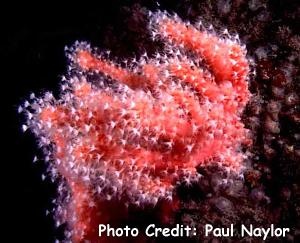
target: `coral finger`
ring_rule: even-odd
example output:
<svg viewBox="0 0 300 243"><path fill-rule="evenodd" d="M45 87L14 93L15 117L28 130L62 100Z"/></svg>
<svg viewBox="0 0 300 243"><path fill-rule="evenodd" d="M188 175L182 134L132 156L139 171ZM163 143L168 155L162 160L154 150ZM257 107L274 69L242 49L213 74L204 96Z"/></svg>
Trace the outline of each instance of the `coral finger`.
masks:
<svg viewBox="0 0 300 243"><path fill-rule="evenodd" d="M170 18L160 13L157 14L154 22L158 25L154 28L160 33L163 38L167 39L177 46L183 46L199 55L199 57L203 57L215 76L217 82L228 81L235 83L242 82L246 80L249 69L249 65L245 56L246 52L244 48L235 42L230 40L223 40L217 37L213 34L211 34L206 31L199 31L191 25L186 24L177 18Z"/></svg>
<svg viewBox="0 0 300 243"><path fill-rule="evenodd" d="M85 50L79 50L76 54L75 52L76 57L75 59L78 65L84 70L86 70L100 72L111 77L111 78L116 80L127 85L132 88L140 87L143 82L144 82L144 78L141 76L133 73L116 65L109 61L103 60L100 59L94 56L89 52Z"/></svg>

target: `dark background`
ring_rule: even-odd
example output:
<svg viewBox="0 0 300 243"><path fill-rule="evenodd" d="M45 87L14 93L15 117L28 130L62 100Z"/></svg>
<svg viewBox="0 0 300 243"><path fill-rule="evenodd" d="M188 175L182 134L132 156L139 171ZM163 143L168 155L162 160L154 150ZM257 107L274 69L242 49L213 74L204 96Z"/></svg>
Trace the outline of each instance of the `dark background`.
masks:
<svg viewBox="0 0 300 243"><path fill-rule="evenodd" d="M48 179L42 181L41 176L45 169L43 162L32 163L34 156L39 152L33 136L28 131L22 134L21 127L24 116L17 114L17 108L32 92L40 94L47 90L53 91L56 96L58 92L60 76L66 73L68 63L64 51L64 47L72 45L77 39L87 41L103 49L111 49L113 56L124 58L140 54L145 50L153 52L155 48L153 43L149 41L146 26L146 21L143 7L153 10L158 9L165 9L176 12L185 19L195 20L199 16L204 16L218 27L227 27L232 31L238 31L249 49L251 55L255 56L255 51L262 46L268 48L269 43L275 43L279 48L274 58L272 53L266 58L273 66L280 66L290 53L299 51L299 42L288 39L288 33L282 40L277 36L278 25L289 26L292 31L292 35L299 35L299 6L297 1L254 1L258 7L242 4L241 9L234 9L238 1L217 1L215 5L208 1L160 1L160 5L153 1L116 1L112 0L98 6L81 3L80 5L72 4L69 9L48 4L28 5L24 6L18 5L2 8L1 21L1 39L0 54L2 62L1 93L1 103L2 111L1 115L2 129L4 136L2 140L4 151L1 161L3 165L0 170L3 180L2 186L4 193L0 199L7 205L1 209L5 216L2 220L4 227L3 237L8 237L9 242L52 242L61 236L62 228L55 229L51 216L46 216L46 210L51 209L53 205L51 201L55 198L55 185ZM263 159L259 162L269 167L273 176L271 180L260 180L269 195L281 206L277 198L283 188L299 185L297 180L299 167L299 157L287 161L286 154L281 153L270 159L263 146L269 143L261 131L256 142L257 150ZM273 97L268 91L272 82L271 77L274 73L274 67L259 66L261 60L257 60L258 79L263 80L263 75L258 70L269 72L270 80L265 80L266 86L252 86L253 90L259 90L264 95L263 99L267 101ZM295 194L299 191L299 187L294 194L292 188L292 202L288 205L286 220L292 225L300 225L294 210L299 202ZM289 136L294 134L299 124L290 123L285 121L278 121L292 129L279 134L277 139L285 138L296 146L295 140L289 140ZM229 13L227 3L234 2ZM283 170L288 170L289 174L283 174ZM295 76L299 74L297 69L293 74ZM259 115L259 119L264 120L263 116ZM273 149L280 148L277 144ZM291 167L285 168L286 164Z"/></svg>

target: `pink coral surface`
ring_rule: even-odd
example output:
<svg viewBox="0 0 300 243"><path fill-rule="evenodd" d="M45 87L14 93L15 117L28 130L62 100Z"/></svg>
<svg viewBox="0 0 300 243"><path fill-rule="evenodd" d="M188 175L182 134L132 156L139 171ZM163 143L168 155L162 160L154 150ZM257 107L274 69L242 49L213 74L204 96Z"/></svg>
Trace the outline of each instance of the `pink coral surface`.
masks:
<svg viewBox="0 0 300 243"><path fill-rule="evenodd" d="M242 170L245 154L241 152L241 145L251 145L251 139L240 118L242 112L250 97L247 80L249 72L249 64L246 58L246 50L236 39L229 37L220 37L200 26L198 28L182 21L178 17L160 13L151 14L150 29L154 36L164 41L166 46L164 53L158 53L150 58L145 55L125 68L108 60L85 44L78 44L71 48L72 72L62 84L61 98L55 99L49 92L42 98L34 99L30 106L34 111L30 113L27 125L37 134L41 145L51 147L46 154L50 158L52 174L64 179L69 187L70 200L59 208L61 216L68 222L73 241L79 242L85 239L94 239L98 222L109 222L112 218L110 200L116 198L126 203L139 205L156 204L160 198L172 201L174 188L179 181L190 183L197 178L196 166L205 166L215 163L231 171L238 173ZM98 75L97 81L91 82L87 80L90 73Z"/></svg>

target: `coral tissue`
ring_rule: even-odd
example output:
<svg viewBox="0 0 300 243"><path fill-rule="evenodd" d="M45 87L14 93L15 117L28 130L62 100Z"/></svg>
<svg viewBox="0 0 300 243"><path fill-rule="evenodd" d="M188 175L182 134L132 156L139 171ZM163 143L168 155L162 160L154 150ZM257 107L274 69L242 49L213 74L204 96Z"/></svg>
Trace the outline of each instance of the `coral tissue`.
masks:
<svg viewBox="0 0 300 243"><path fill-rule="evenodd" d="M54 177L61 178L68 191L68 196L58 208L61 219L68 223L72 240L78 242L89 237L96 230L98 221L104 222L109 215L99 213L111 199L118 199L129 204L143 205L150 204L155 205L159 199L172 200L174 186L181 181L189 183L197 179L196 167L217 164L230 171L239 173L243 167L244 154L240 147L251 143L248 131L241 121L241 114L250 97L247 80L249 69L245 48L239 44L238 39L228 36L219 36L200 25L193 25L184 22L177 17L159 12L150 14L149 32L165 43L165 51L149 57L145 54L138 60L126 66L114 63L85 43L78 43L67 51L71 60L70 71L61 85L61 94L58 100L48 92L41 98L33 98L29 105L26 101L28 116L27 126L37 135L40 145L44 147L50 164L49 169Z"/></svg>

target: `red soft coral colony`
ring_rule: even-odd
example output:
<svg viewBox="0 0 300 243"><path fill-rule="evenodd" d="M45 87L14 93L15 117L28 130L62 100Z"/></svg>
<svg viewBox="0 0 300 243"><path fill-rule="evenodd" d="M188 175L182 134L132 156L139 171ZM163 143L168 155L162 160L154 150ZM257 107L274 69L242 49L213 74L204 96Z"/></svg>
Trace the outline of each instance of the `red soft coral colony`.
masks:
<svg viewBox="0 0 300 243"><path fill-rule="evenodd" d="M43 98L35 98L27 105L28 117L27 125L37 136L41 145L48 149L47 156L51 161L50 170L53 175L63 179L69 190L69 199L57 207L61 218L68 223L70 230L69 234L73 242L79 242L91 238L97 230L97 222L109 222L109 213L103 213L111 200L116 198L125 204L148 205L155 205L159 199L173 200L173 191L176 183L183 181L190 182L197 179L196 167L215 163L230 171L241 172L245 155L241 150L241 145L250 145L251 141L248 130L244 128L240 116L250 97L247 80L249 72L249 64L245 56L246 51L236 38L221 38L199 26L198 28L165 13L151 13L150 27L154 37L158 37L166 42L166 52L158 53L152 58L148 58L146 54L129 68L123 68L99 55L85 43L77 44L68 51L72 61L69 77L61 85L62 90L60 99L55 99L50 93L46 93ZM97 76L97 81L89 82L87 76L92 73Z"/></svg>

